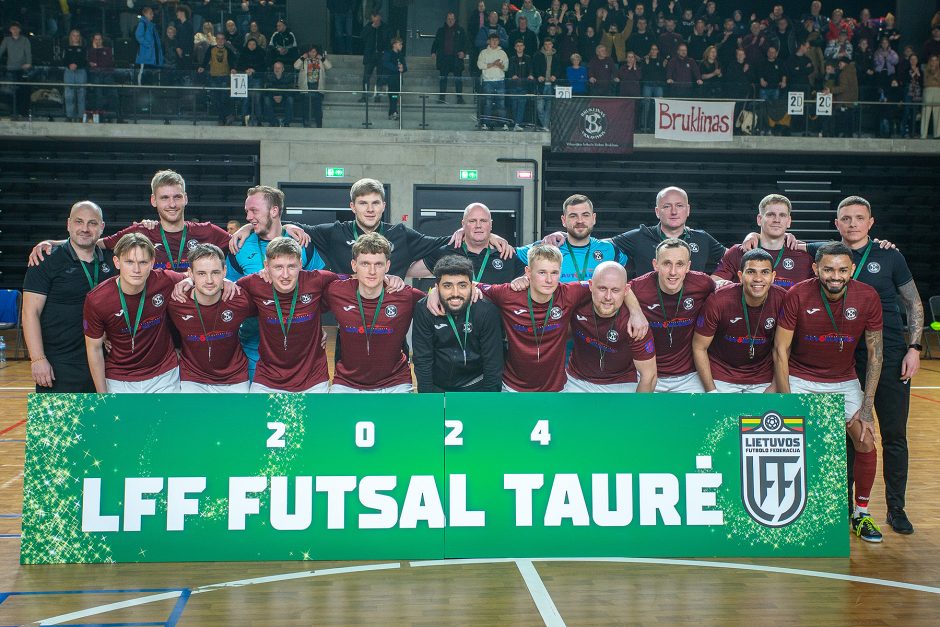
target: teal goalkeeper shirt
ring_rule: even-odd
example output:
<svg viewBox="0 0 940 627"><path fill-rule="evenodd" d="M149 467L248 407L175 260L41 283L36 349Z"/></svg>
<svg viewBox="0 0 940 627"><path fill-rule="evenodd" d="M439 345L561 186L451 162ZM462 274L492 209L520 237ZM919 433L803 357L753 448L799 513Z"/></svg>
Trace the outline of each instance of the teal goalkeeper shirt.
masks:
<svg viewBox="0 0 940 627"><path fill-rule="evenodd" d="M263 268L266 251L269 241L260 239L253 231L244 242L237 255L227 255L227 279L234 281L244 276L258 272ZM326 268L324 262L311 242L307 247L302 249L302 270L317 270ZM286 236L286 231L282 234Z"/></svg>
<svg viewBox="0 0 940 627"><path fill-rule="evenodd" d="M629 258L609 241L601 240L591 237L588 245L582 246L570 246L563 244L559 247L563 258L561 269L560 281L564 283L588 280L592 277L595 268L604 261L615 261L626 267ZM521 263L528 265L528 251L534 244L516 248L517 255ZM578 272L583 269L582 275L579 279Z"/></svg>

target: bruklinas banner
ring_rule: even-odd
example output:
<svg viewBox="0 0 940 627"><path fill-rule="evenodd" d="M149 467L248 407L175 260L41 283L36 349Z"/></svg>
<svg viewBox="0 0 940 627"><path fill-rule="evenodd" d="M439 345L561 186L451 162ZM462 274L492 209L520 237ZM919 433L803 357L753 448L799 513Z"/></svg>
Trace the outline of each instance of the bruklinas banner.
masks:
<svg viewBox="0 0 940 627"><path fill-rule="evenodd" d="M25 469L21 561L28 564L162 561L427 559L487 557L651 557L848 556L844 408L842 395L711 394L687 395L573 395L551 394L446 394L440 394L372 395L119 395L30 394Z"/></svg>
<svg viewBox="0 0 940 627"><path fill-rule="evenodd" d="M734 102L699 101L662 99L656 98L654 102L654 116L655 138L688 141L712 142L717 141L733 141L734 115Z"/></svg>
<svg viewBox="0 0 940 627"><path fill-rule="evenodd" d="M635 100L613 99L573 98L554 100L551 122L551 152L610 153L626 154L633 151L634 131Z"/></svg>

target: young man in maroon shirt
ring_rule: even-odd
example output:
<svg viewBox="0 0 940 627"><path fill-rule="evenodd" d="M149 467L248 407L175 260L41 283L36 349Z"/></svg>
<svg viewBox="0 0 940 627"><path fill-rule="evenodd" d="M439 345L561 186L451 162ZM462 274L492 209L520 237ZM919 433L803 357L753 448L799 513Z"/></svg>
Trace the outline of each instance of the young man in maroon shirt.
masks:
<svg viewBox="0 0 940 627"><path fill-rule="evenodd" d="M707 298L715 289L715 282L706 274L691 270L691 250L687 241L668 237L657 245L653 263L654 271L634 279L630 285L650 321L656 349L658 377L655 392L698 393L705 391L694 365L692 357L692 340L694 323Z"/></svg>
<svg viewBox="0 0 940 627"><path fill-rule="evenodd" d="M797 284L786 295L774 342L775 379L779 393L839 393L844 394L846 429L856 451L853 467L855 505L851 526L855 534L868 542L882 542L882 534L868 512L869 499L875 476L877 456L874 440L873 405L883 361L883 318L880 300L875 289L851 278L855 268L851 250L843 243L831 243L820 247L813 267L817 277ZM867 349L866 383L863 395L855 368L855 351L863 336Z"/></svg>
<svg viewBox="0 0 940 627"><path fill-rule="evenodd" d="M114 265L120 274L102 283L86 295L83 324L89 367L98 393L154 393L179 391L179 371L176 353L166 319L168 301L176 283L186 276L172 271L153 270L154 251L153 244L141 234L130 233L120 239L114 249ZM104 353L105 335L112 346L106 359Z"/></svg>
<svg viewBox="0 0 940 627"><path fill-rule="evenodd" d="M722 286L709 296L697 321L692 346L694 362L705 392L740 393L774 392L772 343L786 290L774 284L773 257L767 250L755 249L743 254L738 273L739 283Z"/></svg>
<svg viewBox="0 0 940 627"><path fill-rule="evenodd" d="M184 393L244 393L249 392L248 361L239 341L238 330L243 320L257 314L257 309L247 294L241 293L226 301L221 300L226 269L224 252L214 244L199 244L189 252L190 266L187 273L193 284L192 292L182 303L172 299L169 303L170 319L182 338L180 362L180 391Z"/></svg>
<svg viewBox="0 0 940 627"><path fill-rule="evenodd" d="M391 264L391 243L376 231L359 236L352 246L352 277L346 280L333 282L327 290L325 299L336 318L341 357L336 366L331 393L371 392L376 393L407 393L413 391L412 379L407 357L401 348L411 323L414 305L425 296L424 292L405 285L401 290L394 292L386 288L385 279Z"/></svg>
<svg viewBox="0 0 940 627"><path fill-rule="evenodd" d="M649 330L637 340L631 339L628 328L629 313L623 302L628 290L627 272L622 265L613 261L604 261L595 268L590 283L592 301L579 307L571 321L571 330L574 343L567 369L567 380L563 392L600 392L615 393L652 392L656 384L656 365L654 340Z"/></svg>
<svg viewBox="0 0 940 627"><path fill-rule="evenodd" d="M758 207L757 222L759 230L757 246L767 251L772 256L772 268L775 274L774 284L787 290L797 283L813 276L811 255L804 250L792 249L788 248L785 242L791 222L792 205L789 199L779 194L769 194L761 200ZM737 244L727 249L712 277L718 281L740 282L739 271L743 255L750 247L745 247L741 244Z"/></svg>

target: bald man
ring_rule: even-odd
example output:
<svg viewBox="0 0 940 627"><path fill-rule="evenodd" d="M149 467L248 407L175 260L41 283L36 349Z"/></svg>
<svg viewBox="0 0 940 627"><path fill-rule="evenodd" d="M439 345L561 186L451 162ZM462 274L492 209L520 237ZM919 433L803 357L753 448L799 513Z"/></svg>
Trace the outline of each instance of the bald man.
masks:
<svg viewBox="0 0 940 627"><path fill-rule="evenodd" d="M628 289L627 273L623 266L613 261L604 261L595 268L590 285L592 300L577 309L571 321L571 328L574 345L567 369L567 381L563 392L652 392L657 382L654 339L650 330L638 340L632 340L628 331L629 312L623 303Z"/></svg>

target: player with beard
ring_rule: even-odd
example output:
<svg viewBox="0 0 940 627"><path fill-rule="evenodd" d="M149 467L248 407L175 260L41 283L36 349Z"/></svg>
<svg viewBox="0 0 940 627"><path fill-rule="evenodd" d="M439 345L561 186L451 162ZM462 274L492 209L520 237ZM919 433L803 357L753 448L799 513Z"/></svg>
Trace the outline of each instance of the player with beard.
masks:
<svg viewBox="0 0 940 627"><path fill-rule="evenodd" d="M797 283L812 277L812 266L813 260L810 254L802 250L788 248L785 243L792 218L792 206L789 199L779 194L771 194L764 197L759 203L757 221L760 231L758 237L758 247L767 251L773 259L774 284L787 290ZM712 277L717 281L738 282L742 257L748 249L741 244L736 244L726 251Z"/></svg>
<svg viewBox="0 0 940 627"><path fill-rule="evenodd" d="M567 380L563 392L652 392L656 384L656 364L654 340L650 330L636 341L630 338L628 327L629 313L624 305L624 299L628 289L627 273L623 266L613 261L606 261L595 267L590 285L592 301L577 309L571 323L574 346L567 370Z"/></svg>
<svg viewBox="0 0 940 627"><path fill-rule="evenodd" d="M88 200L73 204L67 223L69 238L65 243L55 248L39 265L28 268L24 279L22 316L23 334L30 355L32 377L36 384L36 392L94 392L95 388L88 365L81 322L85 297L100 281L112 276L112 269L101 250L95 245L104 227L101 207Z"/></svg>
<svg viewBox="0 0 940 627"><path fill-rule="evenodd" d="M748 393L774 392L772 344L786 289L775 285L774 258L770 252L759 248L746 252L741 259L737 284L724 285L708 297L696 324L692 347L693 360L705 391Z"/></svg>
<svg viewBox="0 0 940 627"><path fill-rule="evenodd" d="M500 392L503 370L503 343L499 312L493 304L483 299L471 304L475 269L468 258L457 255L450 255L440 259L435 265L436 290L445 311L444 315L435 316L426 308L426 298L419 302L415 309L413 318L414 370L419 392L481 391Z"/></svg>
<svg viewBox="0 0 940 627"><path fill-rule="evenodd" d="M630 285L647 317L654 337L657 360L657 377L656 392L696 393L705 392L694 365L692 355L693 325L707 299L715 289L715 282L706 274L692 270L690 244L681 239L667 238L656 247L653 271L631 281Z"/></svg>
<svg viewBox="0 0 940 627"><path fill-rule="evenodd" d="M180 359L180 391L186 393L245 393L249 391L248 362L238 338L239 327L246 318L257 315L256 307L246 294L238 294L228 301L222 302L222 291L225 274L225 255L221 249L211 244L200 244L189 252L190 266L186 273L193 284L192 294L180 302L171 298L169 305L169 318L180 334L182 341Z"/></svg>
<svg viewBox="0 0 940 627"><path fill-rule="evenodd" d="M853 467L855 504L852 520L853 533L869 542L882 542L882 534L870 515L868 507L876 470L877 454L874 442L874 424L873 407L883 360L882 309L875 289L852 278L855 267L849 246L833 242L819 248L814 265L816 278L798 283L786 295L774 342L774 362L777 391L781 393L835 393L844 395L846 431L852 442L855 452ZM866 381L864 397L855 370L855 350L864 336L867 356Z"/></svg>

